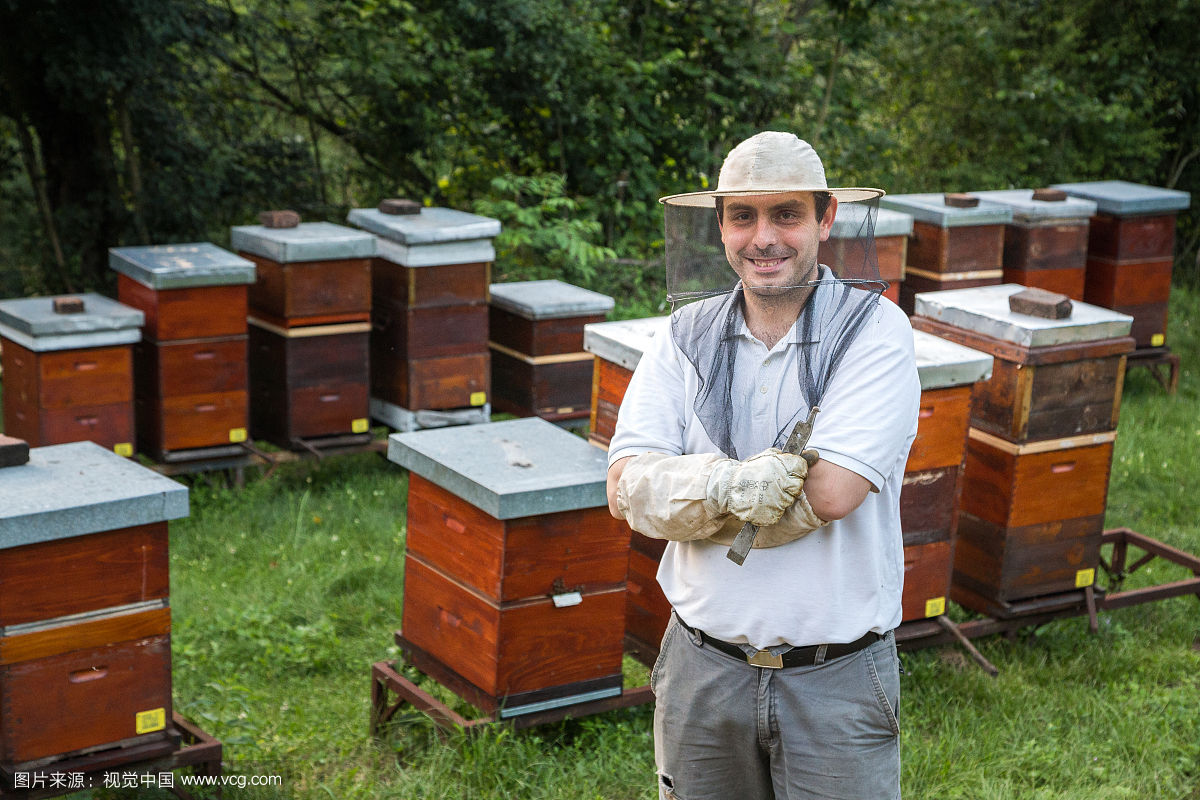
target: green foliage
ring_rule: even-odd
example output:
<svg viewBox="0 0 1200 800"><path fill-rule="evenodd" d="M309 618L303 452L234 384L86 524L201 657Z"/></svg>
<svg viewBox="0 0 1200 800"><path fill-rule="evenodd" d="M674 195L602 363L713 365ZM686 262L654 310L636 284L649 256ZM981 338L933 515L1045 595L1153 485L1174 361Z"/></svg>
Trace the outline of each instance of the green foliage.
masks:
<svg viewBox="0 0 1200 800"><path fill-rule="evenodd" d="M475 206L476 213L499 219L503 230L495 240L497 255L494 277L497 281L557 278L578 285L591 285L601 267L616 256L612 249L593 243L602 234L599 220L585 218L576 200L565 196L565 177L557 174L527 177L508 175L494 178L491 185L497 197L480 199Z"/></svg>

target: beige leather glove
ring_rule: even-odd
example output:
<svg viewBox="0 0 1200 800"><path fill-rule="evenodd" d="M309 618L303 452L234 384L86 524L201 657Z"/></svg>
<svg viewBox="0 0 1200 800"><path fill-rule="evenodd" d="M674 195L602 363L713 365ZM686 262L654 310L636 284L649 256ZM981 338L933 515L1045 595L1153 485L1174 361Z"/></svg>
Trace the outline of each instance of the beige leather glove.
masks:
<svg viewBox="0 0 1200 800"><path fill-rule="evenodd" d="M713 538L730 544L745 521L731 513L730 504L754 510L747 498L760 493L760 484L746 486L734 492L733 485L743 479L750 483L752 477L779 473L787 483L788 511L777 524L761 529L755 547L762 542L781 544L803 535L787 522L792 519L821 522L812 513L806 499L796 513L789 508L803 484L803 478L791 472L792 467L802 476L807 474L807 463L801 458L776 451L767 451L759 456L778 455L784 458L754 458L742 463L713 454L670 456L659 453L645 453L629 460L617 485L616 508L634 530L652 538L685 541ZM749 472L732 468L744 467L752 461L756 463ZM764 512L764 517L776 516L773 512Z"/></svg>
<svg viewBox="0 0 1200 800"><path fill-rule="evenodd" d="M714 515L729 513L741 520L761 527L775 524L800 493L808 473L808 463L802 456L786 453L774 447L741 462L726 458L714 465L707 486L707 505Z"/></svg>
<svg viewBox="0 0 1200 800"><path fill-rule="evenodd" d="M760 527L754 541L753 549L772 548L798 540L828 523L815 514L805 494L802 490L793 503L784 513L777 523L769 526ZM730 517L738 523L734 527L727 526L710 537L711 541L726 546L731 546L743 523L735 517Z"/></svg>

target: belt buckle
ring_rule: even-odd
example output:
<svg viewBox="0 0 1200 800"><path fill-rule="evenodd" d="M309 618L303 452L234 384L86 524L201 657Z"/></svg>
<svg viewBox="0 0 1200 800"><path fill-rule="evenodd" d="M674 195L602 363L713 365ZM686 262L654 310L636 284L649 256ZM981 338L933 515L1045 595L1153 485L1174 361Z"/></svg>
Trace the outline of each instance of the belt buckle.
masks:
<svg viewBox="0 0 1200 800"><path fill-rule="evenodd" d="M759 650L746 658L750 665L763 668L774 669L779 669L783 668L783 664L782 655L773 655L767 650Z"/></svg>

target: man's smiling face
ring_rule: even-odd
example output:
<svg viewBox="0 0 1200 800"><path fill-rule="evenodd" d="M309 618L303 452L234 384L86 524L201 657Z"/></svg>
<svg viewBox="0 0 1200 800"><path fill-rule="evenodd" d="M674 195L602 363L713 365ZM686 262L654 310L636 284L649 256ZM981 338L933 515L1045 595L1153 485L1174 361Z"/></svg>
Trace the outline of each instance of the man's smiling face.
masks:
<svg viewBox="0 0 1200 800"><path fill-rule="evenodd" d="M819 242L827 238L836 212L836 200L832 200L823 219L818 221L815 216L812 192L788 193L725 198L720 228L727 259L745 287L761 295L773 295L784 291L775 287L794 287L814 279Z"/></svg>

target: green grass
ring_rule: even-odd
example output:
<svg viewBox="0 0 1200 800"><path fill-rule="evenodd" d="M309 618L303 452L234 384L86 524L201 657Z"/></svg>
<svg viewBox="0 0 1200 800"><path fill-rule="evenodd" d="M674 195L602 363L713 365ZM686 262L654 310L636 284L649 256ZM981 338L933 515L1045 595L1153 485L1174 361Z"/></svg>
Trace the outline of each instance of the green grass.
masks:
<svg viewBox="0 0 1200 800"><path fill-rule="evenodd" d="M251 479L241 491L193 482L190 517L171 525L175 707L224 743L227 774L285 776L283 789L227 790L230 798L503 798L645 800L655 797L650 708L630 709L520 732L498 727L439 740L430 721L412 713L399 715L382 743L368 737L369 669L372 662L397 656L391 633L399 627L403 582L405 472L375 454L287 465L269 479ZM1091 635L1085 618L1063 619L1010 640L999 636L976 641L1001 674L991 679L954 646L906 654L901 713L905 798L1039 798L1200 800L1200 602L1188 596L1100 614L1100 632ZM1200 553L1200 504L1194 484L1200 473L1200 321L1200 293L1175 291L1169 344L1184 359L1179 391L1168 397L1143 368L1128 373L1110 492L1108 526L1127 526L1192 553ZM1128 587L1186 577L1179 568L1157 563L1130 578ZM428 681L424 685L465 713L470 709ZM645 681L645 671L628 660L631 685ZM118 792L96 792L97 797L135 796Z"/></svg>

